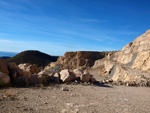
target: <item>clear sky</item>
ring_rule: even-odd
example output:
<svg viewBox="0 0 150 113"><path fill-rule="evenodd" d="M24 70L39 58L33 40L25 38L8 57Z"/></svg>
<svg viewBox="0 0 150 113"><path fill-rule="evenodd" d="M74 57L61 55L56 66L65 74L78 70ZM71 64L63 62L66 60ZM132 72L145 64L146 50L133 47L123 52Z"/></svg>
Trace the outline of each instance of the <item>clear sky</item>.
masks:
<svg viewBox="0 0 150 113"><path fill-rule="evenodd" d="M39 50L46 53L53 55L63 55L67 51L107 51L118 50L128 43L133 41L136 37L140 35L150 28L150 0L0 0L0 51L4 51L19 52L26 50Z"/></svg>

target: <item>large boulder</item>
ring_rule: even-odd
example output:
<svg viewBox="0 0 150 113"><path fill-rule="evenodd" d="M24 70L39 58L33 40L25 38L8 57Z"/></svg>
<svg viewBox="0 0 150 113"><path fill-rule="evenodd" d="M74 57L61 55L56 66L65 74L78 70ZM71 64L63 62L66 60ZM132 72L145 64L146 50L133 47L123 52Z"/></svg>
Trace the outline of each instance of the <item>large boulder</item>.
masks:
<svg viewBox="0 0 150 113"><path fill-rule="evenodd" d="M19 87L24 87L29 85L29 80L28 76L24 75L19 77L18 77L14 80L13 85Z"/></svg>
<svg viewBox="0 0 150 113"><path fill-rule="evenodd" d="M9 77L10 77L12 81L16 79L17 77L18 76L16 71L11 71L9 75Z"/></svg>
<svg viewBox="0 0 150 113"><path fill-rule="evenodd" d="M10 71L16 69L20 68L16 65L16 63L11 62L9 63L8 64L8 68Z"/></svg>
<svg viewBox="0 0 150 113"><path fill-rule="evenodd" d="M25 73L22 69L16 68L12 70L11 70L9 75L11 79L12 80L16 79L18 77L23 76L26 72Z"/></svg>
<svg viewBox="0 0 150 113"><path fill-rule="evenodd" d="M0 72L0 87L5 86L9 86L11 82L10 78L7 74Z"/></svg>
<svg viewBox="0 0 150 113"><path fill-rule="evenodd" d="M27 71L33 74L38 73L40 71L38 67L37 68L36 64L34 64L29 66L26 68L26 72Z"/></svg>
<svg viewBox="0 0 150 113"><path fill-rule="evenodd" d="M14 71L13 69L9 75L12 81L13 85L14 86L21 87L28 86L30 82L31 81L29 81L32 76L32 74L31 73L27 71L23 71L22 69L14 69Z"/></svg>
<svg viewBox="0 0 150 113"><path fill-rule="evenodd" d="M31 65L28 63L22 63L24 64L20 64L18 65L20 69L25 70L26 70L27 67Z"/></svg>
<svg viewBox="0 0 150 113"><path fill-rule="evenodd" d="M17 74L17 76L23 76L24 75L24 71L23 70L18 68L19 69L14 69L13 72L14 70Z"/></svg>
<svg viewBox="0 0 150 113"><path fill-rule="evenodd" d="M31 73L27 71L23 71L23 76L28 76L26 77L31 78L32 74Z"/></svg>
<svg viewBox="0 0 150 113"><path fill-rule="evenodd" d="M52 73L48 71L42 71L38 73L38 77L41 83L45 84L46 85L51 84L49 83L54 83L59 84L60 82L60 77L59 73Z"/></svg>
<svg viewBox="0 0 150 113"><path fill-rule="evenodd" d="M80 76L80 80L83 82L89 82L92 76L89 72L85 72Z"/></svg>
<svg viewBox="0 0 150 113"><path fill-rule="evenodd" d="M18 65L21 70L22 68L22 70L30 72L32 74L36 74L40 71L38 67L34 64L24 63L25 64L20 64Z"/></svg>
<svg viewBox="0 0 150 113"><path fill-rule="evenodd" d="M60 82L60 77L59 73L55 73L51 76L53 83L59 84Z"/></svg>
<svg viewBox="0 0 150 113"><path fill-rule="evenodd" d="M0 60L0 72L2 72L8 75L9 73L7 63L5 60L1 59Z"/></svg>
<svg viewBox="0 0 150 113"><path fill-rule="evenodd" d="M115 64L116 63L112 61L107 59L101 59L103 60L99 60L95 61L95 63L93 67L90 69L96 71L98 75L105 75L103 76L107 75L106 76L108 75Z"/></svg>
<svg viewBox="0 0 150 113"><path fill-rule="evenodd" d="M72 73L67 69L63 70L60 72L60 78L62 81L63 82L70 82L74 80L75 80L75 75Z"/></svg>
<svg viewBox="0 0 150 113"><path fill-rule="evenodd" d="M82 70L78 69L74 69L73 72L74 73L76 78L78 78L83 74Z"/></svg>
<svg viewBox="0 0 150 113"><path fill-rule="evenodd" d="M29 80L30 85L34 86L40 84L41 82L38 76L39 75L32 75Z"/></svg>

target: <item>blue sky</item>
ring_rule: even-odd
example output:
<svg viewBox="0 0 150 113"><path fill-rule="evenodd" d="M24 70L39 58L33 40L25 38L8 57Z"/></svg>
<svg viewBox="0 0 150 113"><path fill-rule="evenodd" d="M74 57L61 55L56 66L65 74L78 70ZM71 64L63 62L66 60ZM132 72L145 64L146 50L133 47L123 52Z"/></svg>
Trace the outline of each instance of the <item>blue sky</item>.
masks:
<svg viewBox="0 0 150 113"><path fill-rule="evenodd" d="M53 55L63 55L67 51L107 51L118 50L128 43L133 41L136 37L140 35L150 28L150 6L149 8L150 0L0 0L0 51L4 51L19 52L26 50L39 50L46 53Z"/></svg>

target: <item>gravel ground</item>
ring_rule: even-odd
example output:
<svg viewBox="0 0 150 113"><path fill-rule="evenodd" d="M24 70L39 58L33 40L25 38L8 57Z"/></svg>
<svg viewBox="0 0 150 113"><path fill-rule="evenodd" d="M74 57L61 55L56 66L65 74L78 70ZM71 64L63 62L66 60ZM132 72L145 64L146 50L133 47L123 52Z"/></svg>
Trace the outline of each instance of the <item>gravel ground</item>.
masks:
<svg viewBox="0 0 150 113"><path fill-rule="evenodd" d="M149 113L150 111L150 88L144 87L137 87L115 86L111 86L99 85L95 86L89 85L90 86L78 85L69 85L63 84L61 85L51 86L39 88L38 87L30 88L14 88L0 89L0 113Z"/></svg>

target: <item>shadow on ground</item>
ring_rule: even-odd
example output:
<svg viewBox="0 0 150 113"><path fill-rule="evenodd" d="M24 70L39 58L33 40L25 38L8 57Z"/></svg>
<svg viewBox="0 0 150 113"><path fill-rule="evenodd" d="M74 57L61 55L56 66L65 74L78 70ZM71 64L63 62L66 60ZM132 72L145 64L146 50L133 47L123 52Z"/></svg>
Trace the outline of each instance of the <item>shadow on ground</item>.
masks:
<svg viewBox="0 0 150 113"><path fill-rule="evenodd" d="M112 86L106 85L102 83L98 82L94 83L95 87L96 86L109 88L114 88Z"/></svg>

